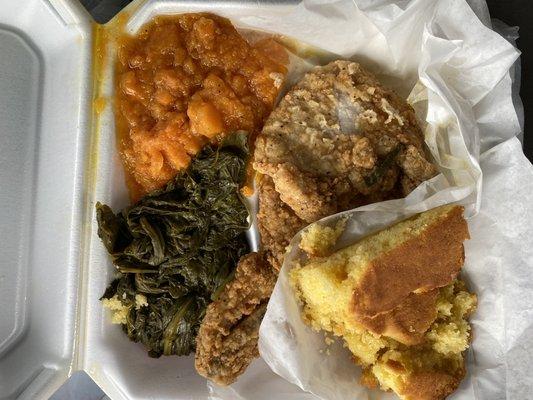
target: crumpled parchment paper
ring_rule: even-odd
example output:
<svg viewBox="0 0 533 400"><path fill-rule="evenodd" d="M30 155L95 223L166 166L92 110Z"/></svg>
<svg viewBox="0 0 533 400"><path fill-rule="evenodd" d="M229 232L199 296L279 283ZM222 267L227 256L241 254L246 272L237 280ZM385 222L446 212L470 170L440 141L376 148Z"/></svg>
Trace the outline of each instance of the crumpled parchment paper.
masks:
<svg viewBox="0 0 533 400"><path fill-rule="evenodd" d="M426 142L442 173L422 184L406 198L369 205L320 220L320 224L333 224L341 215L350 217L339 243L340 247L414 213L454 201L465 206L472 239L466 242L466 261L462 275L478 295L479 306L472 319L474 337L467 363L468 374L460 387L451 398L484 400L501 399L527 399L533 389L533 177L533 167L525 157L516 135L520 134L520 122L513 103L510 69L518 56L517 50L490 27L485 1L445 0L341 0L337 1L313 0L276 10L228 15L238 25L280 33L361 63L377 75L382 82L406 97L415 109L425 131ZM390 399L396 398L393 394L367 390L358 384L360 370L350 359L350 354L339 342L327 347L322 333L314 332L304 324L286 276L292 260L299 255L297 234L287 256L260 330L260 351L262 359L256 361L236 383L224 389L210 384L211 398L220 399Z"/></svg>

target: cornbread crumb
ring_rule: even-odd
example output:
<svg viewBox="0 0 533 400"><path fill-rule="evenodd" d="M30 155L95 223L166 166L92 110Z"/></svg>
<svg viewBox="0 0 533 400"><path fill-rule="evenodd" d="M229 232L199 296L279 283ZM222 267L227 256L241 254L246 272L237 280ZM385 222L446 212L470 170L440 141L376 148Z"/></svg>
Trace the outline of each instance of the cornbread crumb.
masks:
<svg viewBox="0 0 533 400"><path fill-rule="evenodd" d="M269 75L269 77L273 80L274 84L275 87L279 89L282 86L285 76L283 73L275 72L271 72Z"/></svg>
<svg viewBox="0 0 533 400"><path fill-rule="evenodd" d="M311 225L302 233L299 247L310 256L317 257L323 257L329 254L331 250L335 245L338 239L344 230L347 219L343 218L338 221L334 227L323 226L318 223L315 223Z"/></svg>
<svg viewBox="0 0 533 400"><path fill-rule="evenodd" d="M432 348L439 353L446 355L463 352L468 348L470 337L470 326L466 319L475 309L477 304L477 298L475 294L467 292L463 281L456 281L454 285L451 285L441 290L441 299L437 302L437 306L443 307L448 313L438 315L437 319L428 332L426 336L428 341L431 342Z"/></svg>
<svg viewBox="0 0 533 400"><path fill-rule="evenodd" d="M142 294L139 293L135 295L135 309L138 310L142 307L148 305L148 302L146 296Z"/></svg>
<svg viewBox="0 0 533 400"><path fill-rule="evenodd" d="M103 307L111 311L111 322L114 324L126 324L127 320L127 316L129 311L129 307L123 305L117 295L115 295L109 299L102 299L102 303Z"/></svg>

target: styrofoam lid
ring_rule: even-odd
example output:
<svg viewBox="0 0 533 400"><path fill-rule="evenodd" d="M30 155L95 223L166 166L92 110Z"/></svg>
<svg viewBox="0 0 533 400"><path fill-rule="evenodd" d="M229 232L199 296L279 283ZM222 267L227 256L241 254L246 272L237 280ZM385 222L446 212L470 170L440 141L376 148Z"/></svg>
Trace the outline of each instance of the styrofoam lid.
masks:
<svg viewBox="0 0 533 400"><path fill-rule="evenodd" d="M33 398L36 393L46 396L58 386L69 372L74 361L79 257L83 199L82 180L85 147L88 139L88 118L90 86L91 19L77 2L53 0L9 0L4 2L0 16L0 239L0 398Z"/></svg>

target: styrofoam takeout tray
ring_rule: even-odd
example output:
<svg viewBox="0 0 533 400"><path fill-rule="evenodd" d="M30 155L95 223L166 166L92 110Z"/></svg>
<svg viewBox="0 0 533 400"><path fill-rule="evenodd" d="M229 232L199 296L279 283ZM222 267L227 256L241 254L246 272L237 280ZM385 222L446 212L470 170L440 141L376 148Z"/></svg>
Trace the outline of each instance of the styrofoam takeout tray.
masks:
<svg viewBox="0 0 533 400"><path fill-rule="evenodd" d="M0 354L0 399L47 399L74 370L85 370L112 399L156 398L198 399L207 397L210 389L194 369L192 357L165 357L150 360L141 345L130 342L117 325L112 325L98 300L113 277L113 269L107 253L96 235L94 204L98 200L118 210L128 203L122 168L116 151L112 105L109 99L113 89L113 52L108 52L103 79L97 88L98 95L108 99L98 119L92 119L95 88L91 71L93 63L93 21L76 0L4 0L0 9ZM294 6L297 1L247 1L141 0L131 4L121 13L128 16L126 29L132 33L156 14L208 11L227 16L235 14L257 16L267 9L271 14ZM248 373L253 375L257 370L254 363ZM332 51L343 43L331 43ZM274 382L262 379L268 386ZM292 386L292 393L300 390Z"/></svg>
<svg viewBox="0 0 533 400"><path fill-rule="evenodd" d="M0 10L0 236L2 243L0 250L0 399L9 399L17 397L31 399L46 398L80 365L76 353L79 315L82 311L80 291L81 263L85 194L84 179L89 136L91 41L91 18L77 2L57 1L15 1L2 1Z"/></svg>
<svg viewBox="0 0 533 400"><path fill-rule="evenodd" d="M92 73L94 35L92 18L76 0L6 0L2 5L0 17L0 236L2 243L0 250L0 399L47 399L75 370L85 370L112 399L153 398L206 398L208 389L203 378L196 374L191 357L163 357L157 360L148 358L142 346L128 341L117 324L112 326L98 299L114 275L110 261L96 234L94 219L94 202L99 200L117 209L127 204L127 196L121 164L115 149L114 125L111 102L107 102L96 127L92 122L92 104L94 85ZM121 14L129 16L127 29L133 32L156 14L203 11L249 8L250 15L265 7L285 8L294 3L269 1L246 4L238 1L141 1L130 4ZM101 94L112 94L112 62L107 62Z"/></svg>

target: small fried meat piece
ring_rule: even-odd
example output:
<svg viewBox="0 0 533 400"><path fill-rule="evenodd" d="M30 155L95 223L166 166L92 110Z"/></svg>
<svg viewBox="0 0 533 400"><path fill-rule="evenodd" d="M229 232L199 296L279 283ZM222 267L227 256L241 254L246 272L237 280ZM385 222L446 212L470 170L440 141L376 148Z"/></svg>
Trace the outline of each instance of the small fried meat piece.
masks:
<svg viewBox="0 0 533 400"><path fill-rule="evenodd" d="M199 374L220 385L228 385L235 381L238 376L243 373L253 359L259 356L257 345L259 333L259 326L266 310L267 303L276 282L276 276L272 270L258 253L251 253L242 257L237 267L234 280L228 283L216 301L210 304L207 308L205 317L201 325L197 339L195 366Z"/></svg>
<svg viewBox="0 0 533 400"><path fill-rule="evenodd" d="M258 193L259 197L259 210L257 215L258 227L261 237L261 244L266 259L278 273L281 268L286 248L295 234L308 224L298 217L291 208L280 199L279 193L276 192L272 178L267 175L261 177Z"/></svg>

